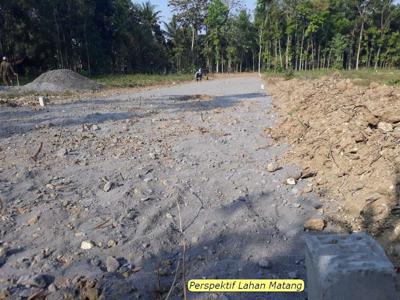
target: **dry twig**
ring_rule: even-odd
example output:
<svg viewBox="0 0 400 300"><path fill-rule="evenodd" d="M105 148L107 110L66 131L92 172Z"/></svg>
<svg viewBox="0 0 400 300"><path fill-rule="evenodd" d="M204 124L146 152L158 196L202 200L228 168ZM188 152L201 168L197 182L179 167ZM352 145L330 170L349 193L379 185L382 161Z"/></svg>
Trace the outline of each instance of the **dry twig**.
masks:
<svg viewBox="0 0 400 300"><path fill-rule="evenodd" d="M38 154L39 155L41 151L43 146L43 142L41 142L39 147L37 151L31 158L32 160L36 162L38 158Z"/></svg>

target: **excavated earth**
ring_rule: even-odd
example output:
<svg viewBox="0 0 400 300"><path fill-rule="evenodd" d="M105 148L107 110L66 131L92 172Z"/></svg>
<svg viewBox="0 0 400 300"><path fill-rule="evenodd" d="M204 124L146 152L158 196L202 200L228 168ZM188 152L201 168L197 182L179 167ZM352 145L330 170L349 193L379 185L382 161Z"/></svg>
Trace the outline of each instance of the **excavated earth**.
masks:
<svg viewBox="0 0 400 300"><path fill-rule="evenodd" d="M304 255L304 223L312 217L320 221L337 204L312 194L311 173L290 163L277 164L287 148L271 139L271 129L277 122L270 99L261 88L263 81L255 75L215 80L83 100L72 99L59 101L49 96L45 109L38 106L2 107L0 114L0 196L2 205L0 219L0 299L167 299L184 299L183 282L195 278L305 278ZM306 292L295 294L189 294L187 299L306 299ZM379 129L366 125L365 129L374 132ZM384 159L378 159L372 164L375 168ZM329 222L325 231L335 230Z"/></svg>
<svg viewBox="0 0 400 300"><path fill-rule="evenodd" d="M278 126L271 130L274 140L288 143L290 147L282 161L295 162L315 175L311 180L315 194L337 203L337 208L326 212L330 221L345 231L368 231L379 239L384 245L396 266L400 268L400 207L399 203L400 183L400 88L373 83L368 86L360 86L335 74L333 76L312 80L269 78L268 90L274 101L274 108L278 111L281 118Z"/></svg>

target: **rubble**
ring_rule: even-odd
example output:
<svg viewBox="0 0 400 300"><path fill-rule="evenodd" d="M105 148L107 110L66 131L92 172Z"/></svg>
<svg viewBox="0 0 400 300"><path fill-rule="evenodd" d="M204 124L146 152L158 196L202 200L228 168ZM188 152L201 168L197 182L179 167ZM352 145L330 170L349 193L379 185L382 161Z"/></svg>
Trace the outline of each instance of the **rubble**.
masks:
<svg viewBox="0 0 400 300"><path fill-rule="evenodd" d="M312 80L293 79L289 80L274 78L268 79L268 90L274 100L274 105L281 117L278 126L271 131L274 140L288 142L291 148L282 160L297 163L305 170L313 170L314 176L309 178L315 193L320 196L334 199L336 207L341 206L340 211L334 206L326 212L338 227L357 231L366 230L376 235L393 230L393 216L390 209L397 204L399 190L400 164L400 88L377 84L366 86L355 85L351 80L341 78L336 75ZM306 188L305 192L310 192L312 188Z"/></svg>
<svg viewBox="0 0 400 300"><path fill-rule="evenodd" d="M323 231L326 226L326 222L324 219L318 218L311 218L304 224L304 228L305 230L318 231Z"/></svg>

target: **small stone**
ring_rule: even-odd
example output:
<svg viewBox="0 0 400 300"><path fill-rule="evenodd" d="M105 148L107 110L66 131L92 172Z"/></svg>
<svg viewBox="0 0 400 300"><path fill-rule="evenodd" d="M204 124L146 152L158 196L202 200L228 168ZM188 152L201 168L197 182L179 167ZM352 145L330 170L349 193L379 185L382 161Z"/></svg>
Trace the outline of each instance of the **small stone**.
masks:
<svg viewBox="0 0 400 300"><path fill-rule="evenodd" d="M398 241L400 240L400 222L396 223L398 224L394 224L394 228L390 236L389 235L389 239L391 242ZM1 266L1 262L0 264Z"/></svg>
<svg viewBox="0 0 400 300"><path fill-rule="evenodd" d="M83 241L81 244L81 249L85 250L89 250L93 248L94 246L93 242L89 241Z"/></svg>
<svg viewBox="0 0 400 300"><path fill-rule="evenodd" d="M54 283L50 284L48 287L48 291L53 293L57 291L57 289Z"/></svg>
<svg viewBox="0 0 400 300"><path fill-rule="evenodd" d="M290 185L296 185L296 179L294 178L288 178L286 181L287 184Z"/></svg>
<svg viewBox="0 0 400 300"><path fill-rule="evenodd" d="M32 226L38 222L39 218L39 216L36 216L32 217L32 218L27 221L29 222L27 222L29 226Z"/></svg>
<svg viewBox="0 0 400 300"><path fill-rule="evenodd" d="M265 269L270 269L272 267L272 263L266 258L262 258L258 263L258 266Z"/></svg>
<svg viewBox="0 0 400 300"><path fill-rule="evenodd" d="M114 240L110 240L107 242L107 246L110 248L112 248L116 246L117 244L118 243Z"/></svg>
<svg viewBox="0 0 400 300"><path fill-rule="evenodd" d="M97 125L95 124L91 126L91 130L95 131L100 130L100 127Z"/></svg>
<svg viewBox="0 0 400 300"><path fill-rule="evenodd" d="M304 229L306 230L317 231L323 231L326 226L326 222L324 219L318 218L311 218L313 219L309 219L304 225Z"/></svg>
<svg viewBox="0 0 400 300"><path fill-rule="evenodd" d="M120 265L119 261L115 258L111 256L108 256L106 259L106 266L107 272L116 272L120 266Z"/></svg>
<svg viewBox="0 0 400 300"><path fill-rule="evenodd" d="M393 130L393 125L389 123L383 122L379 122L378 125L378 129L379 129L384 132L392 132Z"/></svg>
<svg viewBox="0 0 400 300"><path fill-rule="evenodd" d="M104 193L105 192L109 192L112 188L113 187L113 183L112 182L109 182L105 183L105 184L103 188Z"/></svg>
<svg viewBox="0 0 400 300"><path fill-rule="evenodd" d="M281 168L275 163L269 163L267 166L267 171L273 173L271 172L275 172Z"/></svg>
<svg viewBox="0 0 400 300"><path fill-rule="evenodd" d="M299 203L295 203L293 206L296 208L300 208L301 206L301 204Z"/></svg>
<svg viewBox="0 0 400 300"><path fill-rule="evenodd" d="M303 193L311 193L313 191L313 187L311 186L307 186L303 189Z"/></svg>

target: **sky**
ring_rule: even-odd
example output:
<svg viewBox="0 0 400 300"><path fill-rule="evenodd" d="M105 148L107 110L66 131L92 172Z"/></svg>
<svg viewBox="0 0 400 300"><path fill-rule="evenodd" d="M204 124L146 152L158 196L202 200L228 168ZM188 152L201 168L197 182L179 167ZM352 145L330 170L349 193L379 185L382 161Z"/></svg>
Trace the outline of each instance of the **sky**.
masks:
<svg viewBox="0 0 400 300"><path fill-rule="evenodd" d="M170 19L172 15L170 8L168 6L168 0L150 0L151 3L154 4L161 13L162 21L167 23ZM244 6L249 10L253 11L256 5L256 0L240 0L243 6ZM133 0L133 2L140 3L146 2L146 0Z"/></svg>

